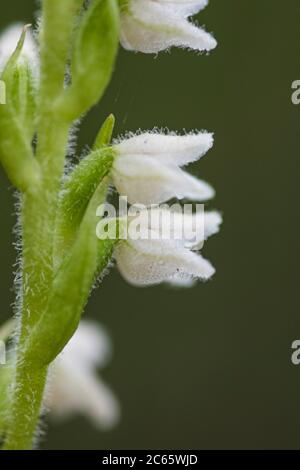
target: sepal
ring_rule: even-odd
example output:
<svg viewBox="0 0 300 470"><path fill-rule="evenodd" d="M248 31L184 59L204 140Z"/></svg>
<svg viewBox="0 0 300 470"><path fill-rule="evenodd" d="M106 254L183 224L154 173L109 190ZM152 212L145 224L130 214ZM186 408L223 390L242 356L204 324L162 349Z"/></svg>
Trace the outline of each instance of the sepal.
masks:
<svg viewBox="0 0 300 470"><path fill-rule="evenodd" d="M13 54L7 63L1 77L6 86L6 104L0 106L0 160L10 179L17 188L23 191L32 191L40 180L40 169L38 164L34 157L31 144L35 128L36 94L33 73L27 59L19 60L21 56L26 34L28 27L25 27L15 50Z"/></svg>

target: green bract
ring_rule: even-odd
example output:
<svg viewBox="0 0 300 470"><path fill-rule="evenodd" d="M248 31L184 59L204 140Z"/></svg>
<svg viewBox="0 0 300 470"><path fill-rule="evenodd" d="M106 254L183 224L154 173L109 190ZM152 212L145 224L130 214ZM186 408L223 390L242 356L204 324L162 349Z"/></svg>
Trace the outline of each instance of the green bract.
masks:
<svg viewBox="0 0 300 470"><path fill-rule="evenodd" d="M109 82L112 73L118 46L119 14L116 0L94 0L88 9L83 15L80 25L75 35L73 47L71 55L71 84L67 89L59 101L57 108L67 119L73 120L79 117L99 101Z"/></svg>
<svg viewBox="0 0 300 470"><path fill-rule="evenodd" d="M39 166L34 157L31 145L35 130L36 100L36 93L33 75L29 62L25 59L21 61L20 57L26 34L26 27L24 29L16 50L7 64L2 74L1 79L6 83L6 104L0 106L0 160L13 184L19 189L25 191L32 191L39 183L41 175Z"/></svg>

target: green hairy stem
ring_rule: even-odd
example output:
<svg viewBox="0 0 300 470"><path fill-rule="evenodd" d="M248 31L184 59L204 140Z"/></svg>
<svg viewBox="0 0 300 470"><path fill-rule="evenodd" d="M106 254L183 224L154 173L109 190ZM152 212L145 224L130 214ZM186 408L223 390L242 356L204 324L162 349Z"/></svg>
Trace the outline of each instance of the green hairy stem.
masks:
<svg viewBox="0 0 300 470"><path fill-rule="evenodd" d="M9 370L0 386L1 396L5 395L6 411L0 410L0 428L4 449L29 449L33 446L40 416L49 365L62 350L76 330L96 277L104 270L112 256L115 240L99 241L96 236L96 208L105 202L109 185L109 174L114 158L114 152L110 145L115 118L109 117L99 133L92 152L63 180L70 130L73 122L90 109L101 97L111 77L118 47L119 9L117 0L93 0L84 9L84 0L43 0L43 13L39 37L40 57L38 86L32 80L29 64L18 65L26 32L24 31L14 55L7 65L2 77L6 82L11 105L0 107L0 160L12 183L21 191L22 267L21 303L18 321L16 345ZM37 146L32 148L33 135L37 135ZM68 85L66 79L68 70L71 76Z"/></svg>

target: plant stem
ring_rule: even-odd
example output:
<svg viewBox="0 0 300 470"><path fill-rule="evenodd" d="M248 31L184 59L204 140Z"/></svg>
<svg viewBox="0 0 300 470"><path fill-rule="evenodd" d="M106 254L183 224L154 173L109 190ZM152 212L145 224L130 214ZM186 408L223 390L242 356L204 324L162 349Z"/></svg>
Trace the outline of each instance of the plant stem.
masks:
<svg viewBox="0 0 300 470"><path fill-rule="evenodd" d="M35 160L42 174L38 185L22 194L21 224L22 228L22 289L20 295L20 312L13 385L8 407L6 432L4 449L30 449L32 445L42 405L43 394L47 378L48 365L63 348L78 323L97 269L97 244L94 231L90 231L89 218L83 219L82 242L92 239L87 251L82 251L78 243L75 247L85 262L87 252L91 263L80 273L77 265L78 284L82 283L79 297L74 314L71 303L67 305L70 316L64 319L68 326L61 333L63 338L57 338L56 331L53 327L53 316L58 326L61 313L61 284L69 282L69 277L63 274L57 281L54 270L54 245L57 210L69 133L71 123L66 112L58 112L57 103L64 93L64 84L75 18L84 1L80 0L43 0L43 19L40 34L40 83L38 99L37 134L37 144ZM57 353L51 356L41 349L35 348L30 340L36 334L43 345L48 339L54 337L53 342L58 341ZM40 338L37 328L40 319L47 312L46 334ZM116 34L112 39L111 47L114 53L108 63L110 72L118 41ZM91 224L96 208L92 207ZM72 266L77 260L72 258L70 262ZM83 271L85 279L81 280Z"/></svg>
<svg viewBox="0 0 300 470"><path fill-rule="evenodd" d="M52 131L47 127L52 134L52 139L49 138L42 148L42 143L39 152L46 155L42 163L43 183L38 193L24 195L22 211L23 245L23 297L24 295L21 337L27 334L28 327L34 325L44 310L48 299L49 288L53 279L53 244L55 221L61 177L63 172L65 151L68 133L66 126L55 126Z"/></svg>
<svg viewBox="0 0 300 470"><path fill-rule="evenodd" d="M37 191L23 193L21 218L22 234L22 288L21 297L22 301L14 382L10 404L5 449L24 449L31 448L40 412L47 375L47 366L38 366L32 361L28 362L26 358L30 352L26 350L27 339L40 317L46 309L53 280L53 244L58 198L63 170L69 130L69 123L61 121L54 111L54 102L62 92L66 68L66 60L74 16L68 11L68 15L63 14L65 8L73 4L73 0L69 0L67 4L61 1L45 0L43 4L43 26L41 34L41 66L38 115L38 139L36 158L41 167L42 181ZM76 5L81 2L76 0Z"/></svg>
<svg viewBox="0 0 300 470"><path fill-rule="evenodd" d="M17 347L17 358L15 376L15 383L10 404L10 414L8 422L7 437L5 448L18 449L31 448L35 431L39 417L48 367L38 368L28 365L24 359L26 353L24 346L31 329L36 323L46 308L50 289L53 279L53 241L55 217L61 175L63 170L65 150L68 132L65 127L53 129L52 140L47 140L48 155L46 159L49 163L43 168L43 184L40 190L34 194L24 194L22 212L23 246L23 269L22 276L23 280L22 293L23 301L19 339Z"/></svg>
<svg viewBox="0 0 300 470"><path fill-rule="evenodd" d="M41 403L43 395L47 372L47 368L36 370L24 363L17 367L15 382L17 386L15 390L15 398L10 405L10 414L4 447L4 450L26 450L31 449L41 408Z"/></svg>
<svg viewBox="0 0 300 470"><path fill-rule="evenodd" d="M65 152L68 134L68 126L63 126L51 121L51 129L47 126L47 137L42 134L39 150L46 155L42 162L43 183L39 191L34 194L24 194L22 204L23 254L22 263L23 267L22 276L23 281L22 292L23 301L19 339L17 347L17 358L15 376L15 385L12 393L10 414L5 448L30 448L32 443L40 412L47 372L47 367L39 368L27 365L24 359L27 352L24 347L31 330L46 308L49 296L49 291L53 281L53 245L55 218L61 178L63 171Z"/></svg>

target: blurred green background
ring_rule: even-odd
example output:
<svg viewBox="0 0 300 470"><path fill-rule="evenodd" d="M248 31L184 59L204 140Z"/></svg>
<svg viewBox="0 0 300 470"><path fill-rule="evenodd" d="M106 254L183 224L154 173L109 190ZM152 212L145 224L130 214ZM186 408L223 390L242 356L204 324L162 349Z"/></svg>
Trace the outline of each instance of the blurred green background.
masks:
<svg viewBox="0 0 300 470"><path fill-rule="evenodd" d="M291 342L300 338L299 277L299 246L300 227L298 206L300 167L300 108L291 104L291 82L300 78L300 0L227 0L211 0L210 5L199 17L199 22L214 32L219 42L219 48L208 57L177 50L154 57L120 51L114 78L102 102L85 118L79 137L80 151L91 142L107 113L114 112L117 119L116 134L140 128L166 127L176 130L206 129L215 132L216 141L213 150L191 170L213 184L218 196L209 206L221 210L226 218L222 232L205 245L204 254L218 268L214 279L191 290L173 290L163 287L136 290L126 284L114 269L91 299L85 316L100 320L111 333L114 345L114 358L102 374L118 396L122 405L122 421L115 430L105 433L96 432L85 419L77 418L57 426L49 425L48 439L43 441L43 448L57 449L160 448L300 448L300 368L291 364ZM1 258L0 277L1 321L11 315L14 251L12 244L12 230L15 222L13 190L1 172L0 198L1 212ZM11 0L1 4L1 28L16 20L28 23L34 19L35 0Z"/></svg>

